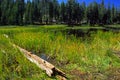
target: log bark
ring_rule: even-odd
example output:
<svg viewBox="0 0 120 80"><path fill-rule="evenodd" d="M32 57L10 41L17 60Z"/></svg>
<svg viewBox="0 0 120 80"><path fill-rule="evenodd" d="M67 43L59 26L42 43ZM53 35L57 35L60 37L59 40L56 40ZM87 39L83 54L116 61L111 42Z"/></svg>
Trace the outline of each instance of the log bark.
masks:
<svg viewBox="0 0 120 80"><path fill-rule="evenodd" d="M34 54L33 54L30 52L14 44L13 45L13 46L18 48L23 54L24 52L25 57L29 60L34 63L40 68L43 70L45 70L47 75L51 77L52 76L58 75L61 76L62 80L66 80L66 76L65 73L60 70L50 63L43 59Z"/></svg>
<svg viewBox="0 0 120 80"><path fill-rule="evenodd" d="M114 54L118 57L120 58L120 51L111 49Z"/></svg>

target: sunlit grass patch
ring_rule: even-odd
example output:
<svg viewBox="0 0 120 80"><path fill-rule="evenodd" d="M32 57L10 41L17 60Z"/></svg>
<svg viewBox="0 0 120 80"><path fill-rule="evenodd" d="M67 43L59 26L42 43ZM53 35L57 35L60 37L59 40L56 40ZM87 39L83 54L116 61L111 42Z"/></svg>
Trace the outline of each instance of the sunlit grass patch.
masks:
<svg viewBox="0 0 120 80"><path fill-rule="evenodd" d="M19 80L30 79L34 80L39 79L49 79L49 80L51 79L47 77L49 76L45 76L47 75L34 64L27 60L21 52L20 54L20 51L16 48L13 47L11 43L10 43L8 39L7 39L2 35L0 35L0 80L7 80L5 79L12 80L16 80L21 79Z"/></svg>

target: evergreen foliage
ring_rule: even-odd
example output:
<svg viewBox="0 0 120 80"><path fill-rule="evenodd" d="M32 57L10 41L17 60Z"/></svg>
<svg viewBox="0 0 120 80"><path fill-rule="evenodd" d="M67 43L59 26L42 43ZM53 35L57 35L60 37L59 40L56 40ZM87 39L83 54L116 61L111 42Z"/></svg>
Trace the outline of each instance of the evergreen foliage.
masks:
<svg viewBox="0 0 120 80"><path fill-rule="evenodd" d="M101 25L117 23L120 23L120 10L119 10L113 5L108 4L108 6L107 7L104 3L104 0L99 4L96 2L95 1L90 4L86 6L85 2L81 3L80 3L76 0L69 0L65 3L66 2L59 3L58 0L26 0L28 1L22 0L0 0L0 25L16 25L33 24L46 24L61 23L70 25L81 24L86 23L92 25L98 24Z"/></svg>

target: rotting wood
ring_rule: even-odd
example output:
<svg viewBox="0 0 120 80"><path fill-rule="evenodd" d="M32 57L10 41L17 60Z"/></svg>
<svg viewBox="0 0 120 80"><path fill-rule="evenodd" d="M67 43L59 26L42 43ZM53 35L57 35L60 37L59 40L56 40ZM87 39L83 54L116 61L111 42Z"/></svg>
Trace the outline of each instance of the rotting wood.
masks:
<svg viewBox="0 0 120 80"><path fill-rule="evenodd" d="M40 68L45 71L46 71L46 74L51 77L52 76L56 76L57 75L61 77L58 77L62 80L67 80L67 78L64 72L63 72L50 63L43 59L34 54L31 53L33 52L30 52L12 43L13 47L17 48L21 51L20 52L24 53L24 56L30 61L34 63ZM4 34L5 37L8 38L9 38L8 35Z"/></svg>

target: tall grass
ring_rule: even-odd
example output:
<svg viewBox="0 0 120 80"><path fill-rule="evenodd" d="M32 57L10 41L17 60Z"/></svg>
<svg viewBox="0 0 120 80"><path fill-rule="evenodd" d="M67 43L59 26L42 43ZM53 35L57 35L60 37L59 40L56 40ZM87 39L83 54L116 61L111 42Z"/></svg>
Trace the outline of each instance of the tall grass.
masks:
<svg viewBox="0 0 120 80"><path fill-rule="evenodd" d="M88 37L84 39L75 37L74 35L64 35L63 33L57 32L55 33L50 31L44 27L40 28L26 29L25 30L21 29L19 31L19 28L11 33L11 32L12 29L7 31L8 32L2 32L9 34L10 31L10 37L12 42L38 55L45 54L50 61L52 63L70 75L71 75L71 71L76 70L92 75L92 78L90 79L94 79L94 73L101 73L106 75L105 80L111 73L110 73L107 71L113 68L117 69L120 68L120 58L113 53L112 50L120 50L120 33L117 34L112 32L106 32L98 31L95 35L95 33L90 35L92 36L88 38ZM20 56L21 54L19 53L20 54L16 55L16 59L12 58L13 60L18 60L19 63L20 61L20 65L23 65L25 66L20 68L21 72L20 74L22 78L23 76L22 72L25 74L23 75L29 76L29 74L31 78L32 74L36 74L33 78L33 79L36 78L36 75L43 78L45 77L46 78L45 74L40 74L41 71L36 71L39 69L35 67L31 67L31 65L34 66L33 64L29 64L31 63L25 59L26 61L24 61L24 59L21 61L21 58L24 56ZM12 51L9 53L15 52L12 56L18 53L17 50L13 51ZM7 48L7 49L8 53L12 48ZM5 40L1 38L1 43L3 40L3 43L6 39ZM34 73L31 73L31 68L33 72ZM7 44L7 47L11 44ZM12 55L8 55L7 57L8 57ZM24 65L24 62L25 62L25 64L27 65ZM6 47L4 46L6 45L1 45L3 46ZM8 60L6 61L11 61L9 60ZM29 71L28 72L28 73L25 72Z"/></svg>
<svg viewBox="0 0 120 80"><path fill-rule="evenodd" d="M91 40L87 39L84 41L73 36L69 37L64 35L61 34L63 33L56 33L56 34L48 32L47 33L41 32L34 33L30 32L26 32L15 35L14 36L13 41L17 44L29 50L34 52L39 55L39 54L44 53L50 56L50 57L54 57L55 60L57 64L62 64L62 66L66 67L69 69L71 69L78 68L78 69L86 72L87 71L95 70L99 71L100 70L104 70L110 68L111 65L113 65L113 67L119 67L120 63L119 58L118 59L115 55L113 58L113 55L110 50L112 49L116 49L119 50L120 48L120 34L114 34L111 32L104 32L98 31L97 34L92 35ZM75 67L73 66L76 65ZM110 54L112 55L109 55Z"/></svg>

